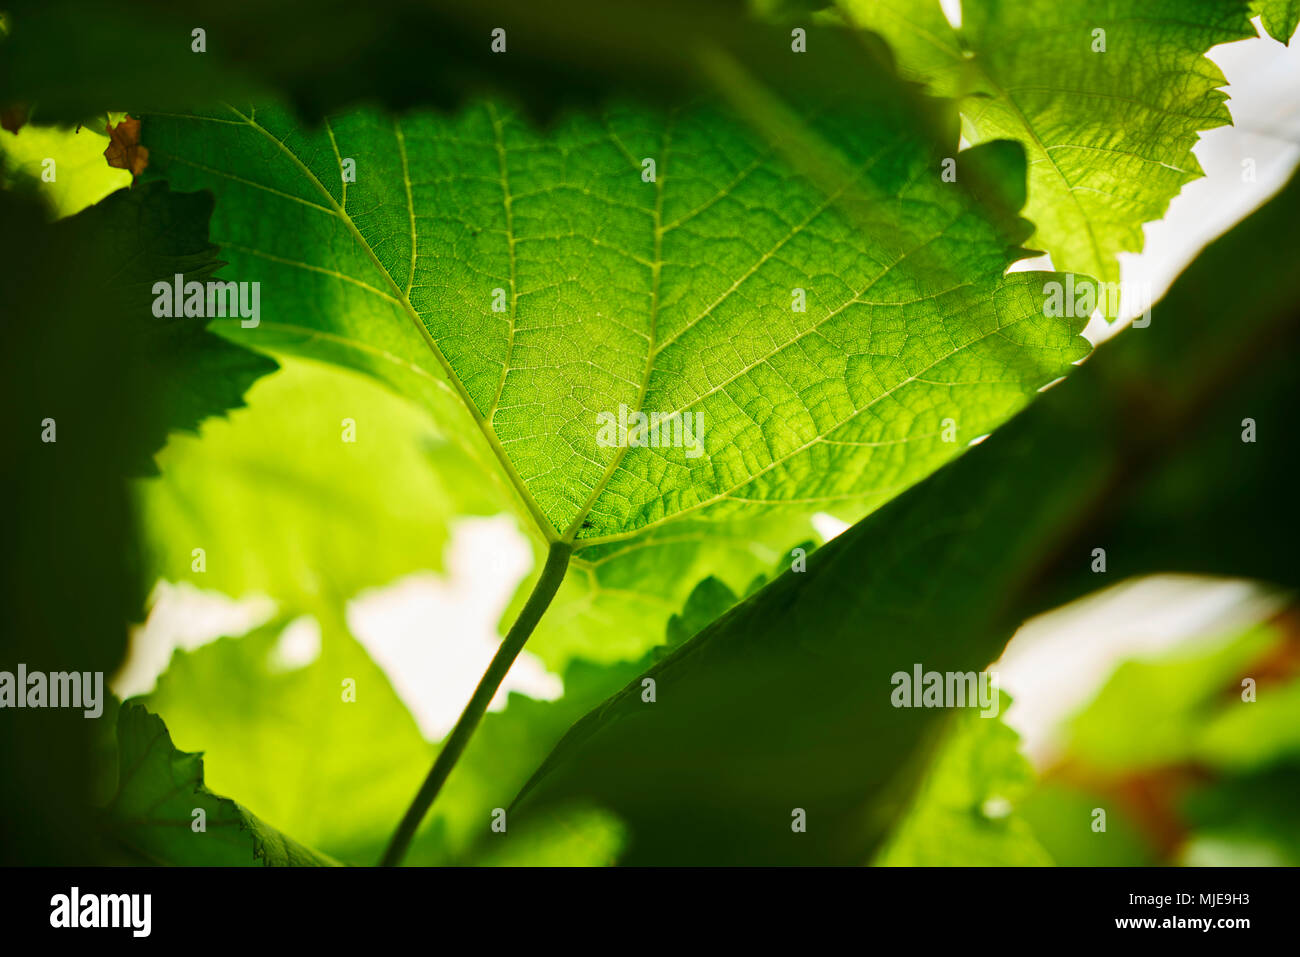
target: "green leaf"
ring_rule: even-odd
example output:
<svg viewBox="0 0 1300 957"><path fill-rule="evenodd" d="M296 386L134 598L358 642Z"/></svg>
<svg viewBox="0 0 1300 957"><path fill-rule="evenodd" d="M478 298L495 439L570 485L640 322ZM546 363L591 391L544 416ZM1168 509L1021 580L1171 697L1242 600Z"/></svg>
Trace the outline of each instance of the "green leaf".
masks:
<svg viewBox="0 0 1300 957"><path fill-rule="evenodd" d="M1028 762L1018 751L1018 736L997 717L985 717L973 711L955 715L946 739L930 767L913 804L874 862L881 866L1050 866L1052 860L1036 839L1020 810L1021 800L1031 792L1035 778ZM1010 699L1003 695L1001 710L1005 711Z"/></svg>
<svg viewBox="0 0 1300 957"><path fill-rule="evenodd" d="M522 839L506 831L485 842L484 852L475 861L476 866L517 866L544 867L573 866L602 866L614 863L622 846L624 835L620 822L606 812L569 808L556 813L541 827L529 830Z"/></svg>
<svg viewBox="0 0 1300 957"><path fill-rule="evenodd" d="M331 604L341 615L344 604L364 589L384 586L416 571L441 569L452 519L508 509L507 490L484 481L477 465L440 434L424 411L353 371L288 357L280 371L259 381L247 394L247 407L205 423L196 435L175 435L158 457L162 475L135 482L145 568L153 578L187 582L238 598L263 595L276 601L282 614L314 613L321 603ZM204 567L195 572L192 549L204 549Z"/></svg>
<svg viewBox="0 0 1300 957"><path fill-rule="evenodd" d="M1182 809L1194 830L1180 854L1180 863L1190 866L1300 866L1300 839L1294 798L1300 783L1300 766L1292 763L1211 783L1188 796Z"/></svg>
<svg viewBox="0 0 1300 957"><path fill-rule="evenodd" d="M1253 0L1251 7L1252 13L1260 15L1265 29L1271 37L1288 46L1300 20L1300 0Z"/></svg>
<svg viewBox="0 0 1300 957"><path fill-rule="evenodd" d="M869 112L826 111L811 130L833 161L812 178L785 162L779 149L722 112L701 105L667 114L624 107L571 118L542 134L502 107L484 104L451 118L354 113L307 131L278 109L225 109L193 116L146 116L153 173L218 195L217 229L234 275L263 282L261 327L228 332L239 341L344 361L423 401L454 392L461 408L434 410L447 432L487 450L518 494L518 510L544 539L576 538L579 561L607 556L587 549L661 532L674 546L627 607L658 607L628 655L650 647L687 582L721 571L719 555L697 545L717 523L742 523L718 538L762 542L764 568L779 548L807 538L806 515L831 506L865 511L910 485L1012 414L1087 351L1076 321L1044 317L1043 274L1003 274L1027 228L990 197L1015 197L1024 173L1017 151L991 145L962 155L974 181L990 186L986 195L942 181L940 161L907 104L881 102ZM621 406L650 413L703 415L701 456L684 447L608 447L597 442L601 414L618 415ZM592 625L564 638L546 622L536 644L551 663L596 644ZM778 508L778 539L743 525ZM607 566L596 591L608 599L620 574ZM632 619L636 611L597 609L588 618ZM808 312L792 312L795 288L807 290ZM655 182L641 179L644 157L657 160ZM357 162L356 183L342 182L344 159Z"/></svg>
<svg viewBox="0 0 1300 957"><path fill-rule="evenodd" d="M224 638L191 652L177 652L145 704L165 718L178 742L205 746L208 780L220 792L236 794L249 809L337 859L356 864L372 864L419 781L433 751L377 666L338 621L321 613L319 655L308 664L295 667L277 657L285 623L282 619L242 637ZM350 681L355 700L344 696Z"/></svg>
<svg viewBox="0 0 1300 957"><path fill-rule="evenodd" d="M69 389L62 379L79 355L102 357L109 350L127 370L130 386L102 398L114 406L119 419L97 438L125 471L147 474L155 470L151 458L171 430L193 430L205 418L242 405L243 394L256 379L277 367L271 359L213 335L199 319L160 320L153 315L153 283L180 273L202 281L221 266L207 234L213 199L208 195L170 192L166 184L155 183L116 192L101 202L46 228L17 222L14 227L27 229L24 252L4 263L5 282L18 313L41 317L49 347L37 357L44 371L37 397L65 434L82 434L97 412L81 401L82 390L96 380Z"/></svg>
<svg viewBox="0 0 1300 957"><path fill-rule="evenodd" d="M219 230L239 275L263 275L265 323L307 322L365 345L407 332L402 353L434 375L448 374L545 529L587 541L625 536L686 514L713 516L753 512L756 505L886 495L955 451L939 438L941 410L959 421L959 435L980 435L1085 351L1067 323L1044 318L1034 277L1000 275L1016 257L962 192L942 183L917 141L893 142L905 129L899 116L827 119L819 132L851 151L859 172L849 185L889 205L865 236L823 195L767 155L770 149L723 115L699 109L673 118L627 110L571 121L547 139L490 104L447 121L423 115L393 122L371 113L339 118L317 132L300 131L280 111L221 111L211 116L148 118L156 169L174 183L212 188L219 195ZM703 412L702 456L683 448L615 448L597 444L598 416L621 407L665 414ZM359 159L357 183L340 183L340 158ZM809 312L791 312L791 289L808 287ZM659 163L656 183L642 182L641 157ZM492 311L493 289L502 289L504 311ZM786 180L777 204L771 187Z"/></svg>
<svg viewBox="0 0 1300 957"><path fill-rule="evenodd" d="M1022 143L1029 158L1029 203L1025 214L1038 226L1032 243L1051 253L1054 266L1109 282L1119 281L1118 253L1143 249L1142 224L1162 218L1171 198L1203 172L1191 151L1199 132L1231 123L1221 70L1203 55L1213 45L1254 36L1243 0L964 0L960 30L952 29L935 0L850 0L845 5L850 20L883 35L894 49L904 75L920 80L942 95L959 96L966 136L973 144L1006 137Z"/></svg>
<svg viewBox="0 0 1300 957"><path fill-rule="evenodd" d="M139 705L128 701L119 709L117 730L120 767L117 793L102 814L106 838L120 844L149 864L247 866L333 866L338 863L300 844L259 820L234 801L213 793L205 786L202 754L177 751L162 720Z"/></svg>
<svg viewBox="0 0 1300 957"><path fill-rule="evenodd" d="M1139 822L1131 817L1126 807L1110 792L1047 780L1040 784L1019 806L1018 811L1028 823L1036 839L1058 866L1151 867L1161 862ZM1102 832L1092 830L1096 808L1106 810L1106 830Z"/></svg>
<svg viewBox="0 0 1300 957"><path fill-rule="evenodd" d="M1120 772L1213 757L1212 763L1245 764L1269 750L1267 729L1277 726L1271 712L1280 705L1283 715L1289 709L1274 697L1279 689L1269 681L1267 698L1274 699L1262 715L1259 703L1245 703L1240 696L1240 680L1279 638L1272 628L1260 627L1205 648L1180 650L1156 659L1123 662L1089 706L1071 720L1068 747L1070 756L1102 771ZM1265 740L1251 742L1252 734L1266 733ZM1140 736L1130 731L1142 727Z"/></svg>

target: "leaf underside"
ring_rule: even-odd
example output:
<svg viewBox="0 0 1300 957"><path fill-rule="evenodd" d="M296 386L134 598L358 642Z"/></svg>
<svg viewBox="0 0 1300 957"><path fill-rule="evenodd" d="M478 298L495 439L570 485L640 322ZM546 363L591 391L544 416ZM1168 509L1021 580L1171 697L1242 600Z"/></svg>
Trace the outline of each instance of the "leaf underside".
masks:
<svg viewBox="0 0 1300 957"><path fill-rule="evenodd" d="M118 715L119 784L116 795L103 813L106 832L115 840L153 864L244 866L331 866L337 863L297 843L254 817L235 802L212 793L204 786L202 755L177 751L161 719L136 703L123 704Z"/></svg>
<svg viewBox="0 0 1300 957"><path fill-rule="evenodd" d="M212 188L218 197L215 233L231 263L227 276L262 281L263 323L239 340L293 350L322 337L340 346L339 358L405 389L416 375L449 384L512 482L544 535L593 542L621 539L685 516L712 521L750 516L782 504L808 510L887 499L951 457L965 440L989 431L1087 351L1076 322L1043 316L1042 274L1001 274L1020 253L999 219L940 176L939 158L896 111L814 119L814 133L845 156L850 171L832 194L790 170L773 150L725 114L702 106L665 115L626 108L569 120L549 136L535 132L508 111L486 104L449 119L423 114L392 120L363 111L304 132L279 110L230 108L202 116L147 116L146 137L157 169L179 188ZM700 415L703 455L689 456L687 447L605 447L597 442L598 413L618 414L620 406L664 416ZM992 152L964 154L973 171L984 165L1006 179L1024 173ZM642 158L656 160L655 182L642 180ZM794 289L806 290L807 312L793 311ZM356 183L343 183L344 160L356 161ZM956 425L958 443L940 438L947 418ZM493 312L494 289L506 306Z"/></svg>

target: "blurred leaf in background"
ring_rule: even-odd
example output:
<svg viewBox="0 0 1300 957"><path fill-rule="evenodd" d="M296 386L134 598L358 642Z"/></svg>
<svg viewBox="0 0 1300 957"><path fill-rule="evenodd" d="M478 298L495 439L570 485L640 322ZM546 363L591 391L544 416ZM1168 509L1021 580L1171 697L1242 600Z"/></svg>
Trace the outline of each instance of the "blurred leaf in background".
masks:
<svg viewBox="0 0 1300 957"><path fill-rule="evenodd" d="M873 863L880 866L1041 866L1053 863L1022 815L1020 804L1035 785L1034 773L1017 747L1017 735L997 717L985 717L972 709L954 714L944 741L910 807ZM1010 704L1010 698L1003 694L1001 712Z"/></svg>
<svg viewBox="0 0 1300 957"><path fill-rule="evenodd" d="M284 656L294 635L282 620L241 637L224 638L191 652L177 652L154 692L142 700L144 705L164 718L177 741L203 743L207 781L215 791L235 797L252 812L299 840L350 864L370 864L417 786L432 751L378 666L336 621L319 622L318 654L308 660Z"/></svg>
<svg viewBox="0 0 1300 957"><path fill-rule="evenodd" d="M1300 778L1300 667L1294 613L1286 613L1272 621L1239 634L1212 637L1155 657L1123 662L1096 696L1070 723L1067 741L1045 776L1041 791L1030 800L1029 816L1043 840L1062 864L1253 864L1294 865L1299 863L1300 810L1294 802L1296 780ZM1093 806L1107 810L1107 832L1092 833L1086 828Z"/></svg>
<svg viewBox="0 0 1300 957"><path fill-rule="evenodd" d="M193 428L201 419L239 404L247 385L276 366L272 361L212 336L198 323L162 328L152 316L152 282L177 271L211 272L216 252L206 234L212 199L156 185L119 193L54 224L40 197L0 191L0 285L6 292L2 324L12 362L0 382L6 412L0 444L8 451L2 476L4 500L20 505L8 527L2 597L7 611L6 660L34 671L114 672L126 653L128 622L139 620L147 588L131 545L133 521L124 478L153 468L153 455L171 428ZM5 861L83 862L93 842L85 807L90 796L96 721L63 709L6 711L9 730L0 741L5 774L0 817Z"/></svg>
<svg viewBox="0 0 1300 957"><path fill-rule="evenodd" d="M227 103L272 95L285 97L310 121L344 107L373 102L397 111L419 105L451 110L488 93L522 104L534 115L545 119L568 107L588 107L612 95L678 103L708 84L701 63L701 50L721 52L740 62L768 61L778 87L793 92L820 92L828 79L856 74L869 78L887 57L884 47L801 14L817 64L790 56L790 27L749 16L742 0L663 0L641 16L592 0L553 0L544 6L522 0L490 0L461 4L382 0L360 7L337 0L285 0L272 6L248 0L201 0L181 8L159 0L89 3L84 0L10 0L5 55L0 61L0 105L31 103L39 121L74 121L109 102L141 110L181 110L211 99L216 90Z"/></svg>
<svg viewBox="0 0 1300 957"><path fill-rule="evenodd" d="M55 127L26 124L18 132L0 131L0 186L6 189L39 191L49 203L56 219L71 215L100 201L113 192L131 184L130 172L109 167L103 154L109 142L102 129Z"/></svg>
<svg viewBox="0 0 1300 957"><path fill-rule="evenodd" d="M155 865L264 866L333 866L338 863L301 845L263 823L233 801L216 795L205 786L202 754L177 751L162 720L138 704L126 703L118 710L116 738L120 769L112 801L100 812L104 836L111 846L111 851L138 857L134 862Z"/></svg>

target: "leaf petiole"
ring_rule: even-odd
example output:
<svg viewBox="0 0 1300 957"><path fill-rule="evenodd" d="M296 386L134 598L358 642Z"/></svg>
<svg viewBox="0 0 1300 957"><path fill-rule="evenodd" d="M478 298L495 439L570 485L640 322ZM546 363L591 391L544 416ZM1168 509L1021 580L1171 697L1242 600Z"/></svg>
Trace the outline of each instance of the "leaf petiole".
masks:
<svg viewBox="0 0 1300 957"><path fill-rule="evenodd" d="M419 826L460 757L510 668L551 602L565 576L573 548L571 544L557 541L551 544L540 576L524 606L492 660L438 755L429 773L405 814L380 862L380 866L396 866L401 862Z"/></svg>

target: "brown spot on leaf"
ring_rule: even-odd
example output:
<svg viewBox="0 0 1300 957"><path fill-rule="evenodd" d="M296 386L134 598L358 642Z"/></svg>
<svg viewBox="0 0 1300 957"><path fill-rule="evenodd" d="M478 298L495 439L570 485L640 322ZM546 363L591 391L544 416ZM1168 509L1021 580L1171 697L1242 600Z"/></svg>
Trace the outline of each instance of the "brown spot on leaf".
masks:
<svg viewBox="0 0 1300 957"><path fill-rule="evenodd" d="M139 120L127 116L118 124L105 126L111 142L104 152L109 166L128 170L137 178L148 166L148 149L140 144L139 140L141 124Z"/></svg>

